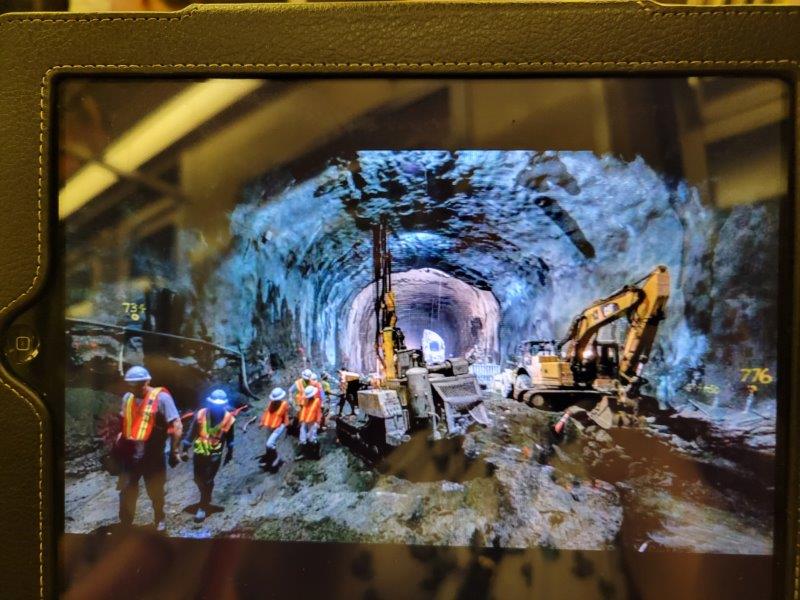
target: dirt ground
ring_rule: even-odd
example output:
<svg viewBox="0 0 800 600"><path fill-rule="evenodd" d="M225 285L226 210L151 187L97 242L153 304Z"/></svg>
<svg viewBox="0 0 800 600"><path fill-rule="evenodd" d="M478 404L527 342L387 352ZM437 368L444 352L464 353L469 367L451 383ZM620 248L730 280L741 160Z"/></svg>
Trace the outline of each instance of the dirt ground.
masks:
<svg viewBox="0 0 800 600"><path fill-rule="evenodd" d="M364 542L467 546L471 544L517 547L546 546L569 549L602 549L625 543L638 549L657 548L742 553L768 553L772 542L768 517L736 481L712 475L737 468L701 453L693 455L656 430L609 434L601 430L591 431L556 448L550 460L541 460L551 415L494 395L486 400L494 424L491 428L475 427L465 436L430 443L426 432L420 432L373 470L337 443L332 423L322 435L322 457L319 461L295 460L297 439L286 436L278 448L286 462L276 474L263 474L258 465L266 437L253 423L244 433L244 423L264 408L260 405L238 418L235 460L220 470L214 495L215 511L201 524L193 523L192 512L198 496L189 462L168 470L166 510L169 535L196 538L231 536L277 540ZM101 470L95 453L71 459L66 484L66 532L87 534L117 522L118 498L115 478ZM152 509L142 487L135 521L143 525L152 522Z"/></svg>

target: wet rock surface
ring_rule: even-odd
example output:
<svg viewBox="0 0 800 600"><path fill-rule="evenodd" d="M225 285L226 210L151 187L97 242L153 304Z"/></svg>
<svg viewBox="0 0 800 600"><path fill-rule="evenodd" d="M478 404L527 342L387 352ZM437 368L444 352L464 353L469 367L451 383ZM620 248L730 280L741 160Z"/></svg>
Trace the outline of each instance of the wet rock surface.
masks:
<svg viewBox="0 0 800 600"><path fill-rule="evenodd" d="M743 456L721 457L712 446L701 450L680 444L657 426L606 431L590 428L580 435L573 433L550 453L546 452L553 415L492 395L487 404L495 426L472 429L466 436L430 442L426 431L420 432L372 470L336 442L333 427L322 433L322 458L318 461L295 460L296 439L284 437L278 450L286 462L275 475L262 473L257 466L266 436L253 425L242 431L247 414L239 416L235 460L220 470L214 495L215 508L203 524L194 524L191 513L198 498L190 463L168 471L167 494L168 528L170 535L186 537L242 537L269 540L364 542L462 546L551 547L570 549L604 549L622 545L643 549L697 550L713 552L766 553L771 545L769 492ZM115 523L118 504L114 478L91 464L92 452L68 460L66 490L66 531L91 532ZM151 522L151 506L142 490L137 513L137 523Z"/></svg>

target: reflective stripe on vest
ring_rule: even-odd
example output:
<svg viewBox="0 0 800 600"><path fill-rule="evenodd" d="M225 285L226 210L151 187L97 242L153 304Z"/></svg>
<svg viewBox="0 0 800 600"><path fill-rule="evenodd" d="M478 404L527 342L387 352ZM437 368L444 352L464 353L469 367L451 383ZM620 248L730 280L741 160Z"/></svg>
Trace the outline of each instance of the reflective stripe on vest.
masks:
<svg viewBox="0 0 800 600"><path fill-rule="evenodd" d="M123 418L122 431L125 438L129 440L138 441L147 441L151 435L156 419L158 407L158 396L165 388L158 387L150 390L141 403L137 407L135 395L129 392L124 396L125 406L123 413Z"/></svg>
<svg viewBox="0 0 800 600"><path fill-rule="evenodd" d="M269 404L262 417L261 425L268 428L275 429L285 422L285 416L288 412L289 406L287 401L281 401L279 408L274 411L269 411Z"/></svg>
<svg viewBox="0 0 800 600"><path fill-rule="evenodd" d="M298 406L302 407L305 403L305 389L306 385L305 380L301 378L295 381L296 390L295 400Z"/></svg>
<svg viewBox="0 0 800 600"><path fill-rule="evenodd" d="M207 409L203 408L198 411L197 415L198 437L194 440L193 449L196 454L207 455L221 451L222 447L222 438L224 434L228 432L236 420L231 413L226 411L220 422L215 426L210 426Z"/></svg>
<svg viewBox="0 0 800 600"><path fill-rule="evenodd" d="M318 414L317 414L320 404L320 400L318 397L314 397L311 402L308 403L301 408L299 416L299 421L302 423L310 423L318 421Z"/></svg>

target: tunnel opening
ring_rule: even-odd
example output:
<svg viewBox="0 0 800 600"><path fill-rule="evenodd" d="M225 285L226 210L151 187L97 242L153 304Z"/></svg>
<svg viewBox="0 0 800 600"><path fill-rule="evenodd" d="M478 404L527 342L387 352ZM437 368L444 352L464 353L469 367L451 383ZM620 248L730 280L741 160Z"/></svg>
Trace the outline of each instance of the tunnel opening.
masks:
<svg viewBox="0 0 800 600"><path fill-rule="evenodd" d="M475 360L497 360L499 356L500 305L491 291L480 289L456 277L433 268L420 268L393 274L393 286L397 304L398 326L404 331L406 344L410 348L421 348L424 330L434 331L444 340L445 358L468 355ZM375 335L376 329L374 306L375 284L371 282L354 297L349 309L342 341L341 356L346 367L363 373L376 369Z"/></svg>

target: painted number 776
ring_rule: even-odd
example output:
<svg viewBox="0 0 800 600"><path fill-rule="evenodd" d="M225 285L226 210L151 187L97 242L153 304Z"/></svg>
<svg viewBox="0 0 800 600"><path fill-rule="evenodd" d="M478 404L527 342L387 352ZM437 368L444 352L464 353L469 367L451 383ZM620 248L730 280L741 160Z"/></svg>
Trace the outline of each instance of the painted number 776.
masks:
<svg viewBox="0 0 800 600"><path fill-rule="evenodd" d="M773 377L770 373L769 368L765 368L744 368L740 369L741 375L740 381L746 383L753 383L768 384L773 382Z"/></svg>

